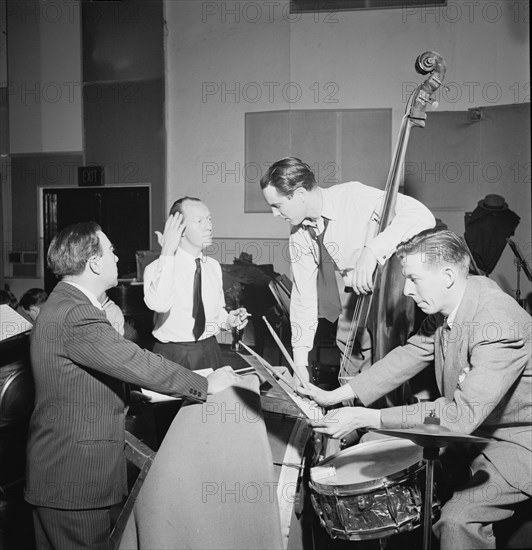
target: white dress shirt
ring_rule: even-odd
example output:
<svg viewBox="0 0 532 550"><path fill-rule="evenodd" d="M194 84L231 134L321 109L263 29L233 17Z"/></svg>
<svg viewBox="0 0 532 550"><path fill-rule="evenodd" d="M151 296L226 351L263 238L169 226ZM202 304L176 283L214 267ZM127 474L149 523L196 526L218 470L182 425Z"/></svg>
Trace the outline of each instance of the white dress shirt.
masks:
<svg viewBox="0 0 532 550"><path fill-rule="evenodd" d="M101 306L108 320L118 333L123 336L125 327L125 318L123 313L119 306L112 300L106 295L105 298Z"/></svg>
<svg viewBox="0 0 532 550"><path fill-rule="evenodd" d="M63 280L63 283L64 282L71 285L75 287L79 290L84 294L85 294L92 304L93 305L97 308L101 310L103 310L102 305L97 298L91 291L77 283L73 282L69 280Z"/></svg>
<svg viewBox="0 0 532 550"><path fill-rule="evenodd" d="M398 194L396 204L396 213L390 225L382 232L366 243L369 222L381 208L384 191L358 182L349 182L326 188L320 188L323 200L322 217L318 219L316 224L319 234L324 230L323 217L330 219L324 239L324 243L340 271L337 276L341 299L345 294L342 289L346 286L352 286L353 269L362 250L366 245L375 255L379 263L383 264L395 251L398 244L425 229L434 227L435 220L432 214L422 203L408 196ZM289 248L293 281L290 310L292 330L292 342L295 364L306 365L308 353L312 348L317 325L317 286L318 256L317 243L311 239L309 232L304 226L310 222L304 221L300 226L293 226L289 241Z"/></svg>
<svg viewBox="0 0 532 550"><path fill-rule="evenodd" d="M196 268L196 257L179 247L174 256L161 256L146 267L144 274L144 299L147 306L156 313L153 334L157 340L164 343L173 342L191 342L195 340L193 333L194 319L192 315L194 276ZM220 328L224 328L228 313L225 309L225 303L222 279L222 273L220 264L212 258L200 254L202 273L202 298L205 310L206 324L205 330L199 340L218 335Z"/></svg>

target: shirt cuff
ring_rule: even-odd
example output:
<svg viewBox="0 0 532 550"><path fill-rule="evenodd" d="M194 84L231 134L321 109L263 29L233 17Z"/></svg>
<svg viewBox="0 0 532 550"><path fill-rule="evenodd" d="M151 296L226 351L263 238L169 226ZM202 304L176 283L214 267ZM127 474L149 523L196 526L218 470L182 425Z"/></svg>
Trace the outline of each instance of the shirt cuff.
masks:
<svg viewBox="0 0 532 550"><path fill-rule="evenodd" d="M380 265L384 265L389 258L392 254L392 253L385 251L387 250L382 250L381 247L376 246L378 247L373 246L370 244L366 244L365 247L372 251Z"/></svg>

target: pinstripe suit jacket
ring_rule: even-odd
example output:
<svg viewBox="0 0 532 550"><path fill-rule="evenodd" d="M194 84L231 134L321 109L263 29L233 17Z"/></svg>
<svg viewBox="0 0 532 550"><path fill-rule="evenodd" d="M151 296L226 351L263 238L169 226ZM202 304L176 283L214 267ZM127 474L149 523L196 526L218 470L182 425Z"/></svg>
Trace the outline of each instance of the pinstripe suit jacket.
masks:
<svg viewBox="0 0 532 550"><path fill-rule="evenodd" d="M207 383L206 379L174 363L140 348L135 344L121 337L108 322L104 312L93 306L81 291L68 283L60 282L51 294L38 317L31 336L31 360L36 392L27 450L26 500L33 505L66 509L85 509L109 506L120 502L127 490L124 453L125 422L124 381L167 394L186 397L198 401L205 401L207 394Z"/></svg>
<svg viewBox="0 0 532 550"><path fill-rule="evenodd" d="M429 411L435 409L442 425L454 431L488 437L493 440L482 448L482 452L510 484L528 494L532 494L532 387L531 350L532 317L487 277L471 276L451 330L444 328L444 317L440 314L429 316L416 335L410 338L405 346L397 348L380 361L351 381L352 388L364 405L368 405L409 379L429 365L434 363L436 381L442 397L433 402L384 409L381 414L382 428L407 428L422 422ZM442 330L448 330L447 348L444 355L442 349Z"/></svg>

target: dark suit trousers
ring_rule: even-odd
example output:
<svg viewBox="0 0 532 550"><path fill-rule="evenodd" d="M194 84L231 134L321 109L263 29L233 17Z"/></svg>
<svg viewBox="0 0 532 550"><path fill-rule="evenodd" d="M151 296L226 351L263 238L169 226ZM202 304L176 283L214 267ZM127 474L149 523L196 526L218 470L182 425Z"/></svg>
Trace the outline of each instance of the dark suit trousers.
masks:
<svg viewBox="0 0 532 550"><path fill-rule="evenodd" d="M451 499L442 507L440 519L433 526L434 533L440 539L440 550L449 550L496 549L496 541L493 530L493 523L505 520L513 515L513 506L528 499L528 495L512 486L500 475L498 471L485 456L481 454L473 460L471 467L472 476L466 484L455 491Z"/></svg>
<svg viewBox="0 0 532 550"><path fill-rule="evenodd" d="M222 366L223 359L219 345L215 337L211 337L195 342L190 342L162 343L157 341L154 345L153 352L161 355L171 361L175 362L192 371L203 369L211 368L215 370Z"/></svg>
<svg viewBox="0 0 532 550"><path fill-rule="evenodd" d="M58 509L43 507L33 507L33 514L36 548L38 550L110 550L110 543L109 538L113 527L121 508L121 504L110 507L97 509L75 510Z"/></svg>
<svg viewBox="0 0 532 550"><path fill-rule="evenodd" d="M216 369L222 366L222 356L220 348L215 336L196 342L191 342L163 343L156 341L153 348L153 352L161 355L167 359L181 365L190 370L197 370L209 368ZM177 401L158 403L153 405L153 413L155 418L157 437L157 450L164 438L171 423L182 405L182 401Z"/></svg>

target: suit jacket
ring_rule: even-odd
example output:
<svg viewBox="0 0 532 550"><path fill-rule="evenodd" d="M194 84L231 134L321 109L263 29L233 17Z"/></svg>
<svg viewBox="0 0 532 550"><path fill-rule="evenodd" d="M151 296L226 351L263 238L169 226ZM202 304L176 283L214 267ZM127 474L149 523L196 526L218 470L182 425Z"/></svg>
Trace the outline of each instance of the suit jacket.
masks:
<svg viewBox="0 0 532 550"><path fill-rule="evenodd" d="M207 394L207 383L206 379L174 363L140 348L117 333L107 320L104 312L93 305L84 293L68 283L60 282L51 294L41 311L32 332L30 346L32 370L35 383L35 405L31 420L27 452L27 465L25 495L26 500L33 505L67 509L85 509L109 506L120 502L127 492L125 459L123 454L125 433L125 382L175 396L182 396L197 401L205 401Z"/></svg>
<svg viewBox="0 0 532 550"><path fill-rule="evenodd" d="M409 379L429 365L434 363L436 381L442 397L433 402L422 402L406 406L384 409L381 414L382 428L407 428L423 422L426 414L431 410L435 410L441 424L452 431L488 437L493 440L482 448L482 452L510 484L530 495L532 474L532 425L531 344L532 318L516 301L501 290L496 283L485 277L470 276L451 330L444 327L444 318L441 314L431 315L424 321L419 331L407 341L406 345L396 349L350 382L356 394L364 405L368 405ZM448 333L445 357L442 347L442 333L445 329Z"/></svg>

